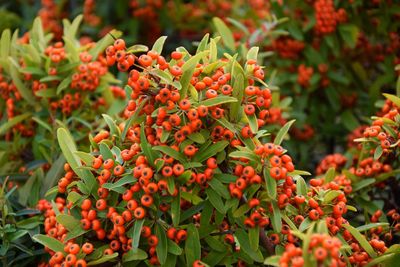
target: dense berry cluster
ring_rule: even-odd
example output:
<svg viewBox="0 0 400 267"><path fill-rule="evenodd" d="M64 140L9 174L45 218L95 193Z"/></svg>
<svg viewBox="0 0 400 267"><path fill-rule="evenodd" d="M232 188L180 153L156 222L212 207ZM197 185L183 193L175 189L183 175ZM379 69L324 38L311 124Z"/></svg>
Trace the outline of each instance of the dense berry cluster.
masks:
<svg viewBox="0 0 400 267"><path fill-rule="evenodd" d="M287 59L296 59L298 58L300 53L305 47L305 46L304 42L300 41L287 37L281 37L275 40L274 40L272 49L278 52L281 57Z"/></svg>
<svg viewBox="0 0 400 267"><path fill-rule="evenodd" d="M346 11L344 9L340 9L336 11L334 5L334 0L315 0L314 6L316 21L315 31L319 34L323 35L328 34L335 32L337 24L345 22L347 19Z"/></svg>
<svg viewBox="0 0 400 267"><path fill-rule="evenodd" d="M307 67L306 65L302 64L300 65L299 65L297 70L298 74L297 80L298 84L304 87L304 88L308 88L310 84L310 80L314 73L314 71L313 67Z"/></svg>
<svg viewBox="0 0 400 267"><path fill-rule="evenodd" d="M319 164L316 169L316 174L319 175L324 174L329 168L333 167L338 170L344 166L347 160L342 154L337 153L335 154L328 155L323 158Z"/></svg>

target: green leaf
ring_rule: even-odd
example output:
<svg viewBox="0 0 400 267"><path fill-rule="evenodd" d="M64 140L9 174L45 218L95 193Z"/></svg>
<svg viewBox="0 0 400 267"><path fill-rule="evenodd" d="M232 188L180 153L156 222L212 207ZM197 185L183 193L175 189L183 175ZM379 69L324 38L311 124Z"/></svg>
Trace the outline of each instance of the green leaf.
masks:
<svg viewBox="0 0 400 267"><path fill-rule="evenodd" d="M192 160L195 162L202 162L215 155L225 149L229 144L229 142L225 140L224 140L217 142L209 146L206 146L205 149L200 148Z"/></svg>
<svg viewBox="0 0 400 267"><path fill-rule="evenodd" d="M157 224L156 227L156 235L158 238L158 243L156 247L157 256L161 264L161 265L165 263L167 258L168 251L168 247L167 238L165 231L162 227L161 225Z"/></svg>
<svg viewBox="0 0 400 267"><path fill-rule="evenodd" d="M257 60L258 58L259 47L255 46L253 47L251 47L248 52L246 58L248 60Z"/></svg>
<svg viewBox="0 0 400 267"><path fill-rule="evenodd" d="M229 157L236 158L244 158L250 160L252 162L256 163L260 162L260 157L255 154L254 152L246 151L234 151L229 154Z"/></svg>
<svg viewBox="0 0 400 267"><path fill-rule="evenodd" d="M134 45L128 48L127 49L126 53L144 53L148 51L150 49L147 46L139 44L135 44L137 45Z"/></svg>
<svg viewBox="0 0 400 267"><path fill-rule="evenodd" d="M378 266L382 266L381 264L386 262L387 261L392 260L397 254L397 256L400 254L392 253L387 253L389 254L384 254L373 259L364 266L367 267ZM394 265L389 265L391 264L387 265L383 265L386 266L395 266Z"/></svg>
<svg viewBox="0 0 400 267"><path fill-rule="evenodd" d="M151 148L154 150L160 151L166 155L170 156L182 163L186 162L187 160L185 156L180 152L179 152L168 146L156 146Z"/></svg>
<svg viewBox="0 0 400 267"><path fill-rule="evenodd" d="M249 237L243 229L238 229L235 233L235 235L240 244L240 248L243 249L244 252L255 261L258 262L262 262L264 261L264 257L263 256L259 250L256 250L256 251L251 248L250 243Z"/></svg>
<svg viewBox="0 0 400 267"><path fill-rule="evenodd" d="M236 218L240 217L247 213L251 208L250 207L247 203L246 203L242 205L237 209L233 212L233 216Z"/></svg>
<svg viewBox="0 0 400 267"><path fill-rule="evenodd" d="M123 33L114 29L104 36L101 40L97 42L95 46L89 50L89 52L92 56L94 61L95 60L96 60L99 54L103 52L108 46L114 43L114 38L119 38L122 34Z"/></svg>
<svg viewBox="0 0 400 267"><path fill-rule="evenodd" d="M271 222L274 230L279 233L281 231L282 227L282 220L280 210L277 205L277 203L274 199L272 202L273 213L271 215Z"/></svg>
<svg viewBox="0 0 400 267"><path fill-rule="evenodd" d="M274 142L275 145L280 145L282 142L284 138L288 132L291 126L295 121L296 120L292 120L288 122L287 122L279 131L277 134L275 139Z"/></svg>
<svg viewBox="0 0 400 267"><path fill-rule="evenodd" d="M161 55L164 45L165 42L167 38L167 36L162 36L158 38L153 45L152 49L150 50L156 52L160 55Z"/></svg>
<svg viewBox="0 0 400 267"><path fill-rule="evenodd" d="M108 126L112 135L119 136L120 132L120 131L114 120L108 115L106 114L102 114L102 115Z"/></svg>
<svg viewBox="0 0 400 267"><path fill-rule="evenodd" d="M112 152L110 148L104 143L102 143L99 145L100 151L101 156L102 154L103 160L107 160L110 159L114 160L114 157Z"/></svg>
<svg viewBox="0 0 400 267"><path fill-rule="evenodd" d="M383 148L381 146L377 146L374 152L374 160L377 160L382 156L383 152Z"/></svg>
<svg viewBox="0 0 400 267"><path fill-rule="evenodd" d="M132 114L128 120L127 120L125 124L124 129L121 135L121 141L124 141L127 133L132 124L138 119L139 115L139 114L142 110L144 106L148 101L150 99L144 99L137 108L133 115Z"/></svg>
<svg viewBox="0 0 400 267"><path fill-rule="evenodd" d="M237 101L237 99L233 97L221 95L218 96L210 99L205 100L200 102L199 105L203 105L209 107L219 105L226 103L238 102Z"/></svg>
<svg viewBox="0 0 400 267"><path fill-rule="evenodd" d="M60 148L65 158L71 167L74 171L84 182L90 192L95 192L97 182L95 178L92 173L88 170L79 168L82 166L81 162L79 158L75 153L77 149L73 139L68 131L64 128L59 128L57 131L57 136Z"/></svg>
<svg viewBox="0 0 400 267"><path fill-rule="evenodd" d="M206 50L208 44L209 38L209 33L205 34L204 36L198 45L196 52L197 55L198 53L203 51Z"/></svg>
<svg viewBox="0 0 400 267"><path fill-rule="evenodd" d="M342 38L345 42L350 48L354 48L357 42L359 29L358 28L356 25L350 24L342 24L337 27Z"/></svg>
<svg viewBox="0 0 400 267"><path fill-rule="evenodd" d="M193 56L183 64L182 69L183 73L180 80L181 87L182 87L180 91L181 97L181 99L183 99L187 96L187 92L189 88L191 79L195 70L196 67L200 60L208 51L203 51Z"/></svg>
<svg viewBox="0 0 400 267"><path fill-rule="evenodd" d="M259 242L259 232L260 230L258 226L252 228L250 228L248 234L249 236L250 246L252 250L256 251L258 250Z"/></svg>
<svg viewBox="0 0 400 267"><path fill-rule="evenodd" d="M140 144L142 151L146 157L149 163L152 167L155 167L154 162L157 157L157 155L148 142L147 139L146 135L144 131L144 125L142 124L140 128L141 128L140 137Z"/></svg>
<svg viewBox="0 0 400 267"><path fill-rule="evenodd" d="M219 18L218 17L214 17L213 19L213 23L217 31L222 38L223 41L225 45L229 50L234 51L235 51L235 43L232 31L231 31L225 23Z"/></svg>
<svg viewBox="0 0 400 267"><path fill-rule="evenodd" d="M265 265L279 267L281 266L279 261L281 256L275 255L277 256L271 256L265 259L264 264Z"/></svg>
<svg viewBox="0 0 400 267"><path fill-rule="evenodd" d="M28 104L33 106L35 102L35 98L30 89L27 88L24 83L21 79L16 66L14 64L10 64L10 75L14 83L22 97L25 99ZM14 60L12 59L10 58L10 60Z"/></svg>
<svg viewBox="0 0 400 267"><path fill-rule="evenodd" d="M93 162L95 158L94 156L88 153L80 151L76 151L74 154L78 156L87 166L92 166Z"/></svg>
<svg viewBox="0 0 400 267"><path fill-rule="evenodd" d="M266 191L270 199L275 199L277 194L277 185L276 180L272 178L268 169L269 168L264 167L263 170L263 174L266 185Z"/></svg>
<svg viewBox="0 0 400 267"><path fill-rule="evenodd" d="M359 191L359 190L372 184L375 183L375 179L373 178L367 178L369 179L364 179L360 181L353 184L352 187L353 188L352 192L354 192Z"/></svg>
<svg viewBox="0 0 400 267"><path fill-rule="evenodd" d="M362 232L367 231L374 228L381 227L388 227L389 225L389 223L371 223L369 224L363 225L356 228L359 232Z"/></svg>
<svg viewBox="0 0 400 267"><path fill-rule="evenodd" d="M330 167L332 168L329 168L325 175L325 183L329 183L329 182L333 181L334 177L335 179L336 170L335 172L335 167Z"/></svg>
<svg viewBox="0 0 400 267"><path fill-rule="evenodd" d="M145 220L143 219L141 220L136 220L134 223L133 230L130 236L132 239L132 249L136 249L138 248L141 235L142 228Z"/></svg>
<svg viewBox="0 0 400 267"><path fill-rule="evenodd" d="M337 190L333 190L328 192L327 192L325 196L324 197L323 203L329 203L334 199L338 197L341 193L342 192Z"/></svg>
<svg viewBox="0 0 400 267"><path fill-rule="evenodd" d="M168 252L174 255L181 255L183 251L175 242L169 239L167 241Z"/></svg>
<svg viewBox="0 0 400 267"><path fill-rule="evenodd" d="M7 61L8 55L9 57L11 42L11 33L10 29L5 29L2 33L0 43L0 59L5 62L3 64L6 66L2 66L7 68L8 63Z"/></svg>
<svg viewBox="0 0 400 267"><path fill-rule="evenodd" d="M39 243L43 245L56 252L61 252L64 254L65 254L64 249L64 245L58 240L52 237L46 235L40 234L36 234L38 235L34 235L32 238L34 241Z"/></svg>
<svg viewBox="0 0 400 267"><path fill-rule="evenodd" d="M197 228L192 224L189 224L187 228L187 238L185 244L185 250L186 260L187 266L192 266L194 261L199 260L201 257L201 249L200 240Z"/></svg>
<svg viewBox="0 0 400 267"><path fill-rule="evenodd" d="M33 115L30 113L23 113L25 114L18 115L9 120L5 123L0 126L0 135L4 135L10 129L17 124L27 119Z"/></svg>
<svg viewBox="0 0 400 267"><path fill-rule="evenodd" d="M400 98L394 95L389 94L385 93L383 95L389 100L393 102L397 107L400 107Z"/></svg>
<svg viewBox="0 0 400 267"><path fill-rule="evenodd" d="M125 189L123 186L127 184L133 183L135 178L132 177L132 175L126 175L114 183L107 183L103 184L103 187L109 190L114 190L115 192L117 188L122 189L124 189L120 191L125 191ZM119 190L117 191L118 193L119 191Z"/></svg>
<svg viewBox="0 0 400 267"><path fill-rule="evenodd" d="M250 128L252 132L253 133L257 133L258 131L258 125L257 118L255 114L251 115L245 115L249 123Z"/></svg>
<svg viewBox="0 0 400 267"><path fill-rule="evenodd" d="M343 224L343 227L347 229L351 234L358 242L365 251L373 258L375 258L377 255L373 248L372 247L368 242L366 238L355 228L352 226L348 224Z"/></svg>
<svg viewBox="0 0 400 267"><path fill-rule="evenodd" d="M148 257L147 253L145 251L138 248L133 248L123 255L123 259L122 257L123 262L136 261L141 261L147 259Z"/></svg>
<svg viewBox="0 0 400 267"><path fill-rule="evenodd" d="M180 206L181 200L180 193L178 190L178 194L177 196L173 198L173 200L171 204L171 216L174 227L175 227L179 226L180 218L180 212L181 208Z"/></svg>
<svg viewBox="0 0 400 267"><path fill-rule="evenodd" d="M223 214L227 213L226 212L221 196L211 188L206 188L206 192L209 200L217 211Z"/></svg>
<svg viewBox="0 0 400 267"><path fill-rule="evenodd" d="M204 141L206 141L204 137L201 133L197 132L193 133L187 136L189 139L197 143L202 144L206 142Z"/></svg>
<svg viewBox="0 0 400 267"><path fill-rule="evenodd" d="M210 63L213 63L217 61L218 53L217 44L216 44L220 38L219 36L218 39L214 38L210 39L209 50L210 48L210 54L209 59L210 57Z"/></svg>
<svg viewBox="0 0 400 267"><path fill-rule="evenodd" d="M218 193L221 196L226 199L230 199L230 195L228 190L226 186L221 183L218 179L211 179L208 183L214 191Z"/></svg>
<svg viewBox="0 0 400 267"><path fill-rule="evenodd" d="M118 257L118 253L116 252L110 255L104 255L100 258L89 262L86 264L89 266L102 264L101 263L109 262L114 259Z"/></svg>
<svg viewBox="0 0 400 267"><path fill-rule="evenodd" d="M72 191L68 194L67 199L68 201L74 204L75 204L82 199L83 196L80 194L74 191Z"/></svg>
<svg viewBox="0 0 400 267"><path fill-rule="evenodd" d="M220 241L216 238L211 236L208 236L203 239L206 241L206 242L210 247L213 250L221 252L226 251L226 245Z"/></svg>
<svg viewBox="0 0 400 267"><path fill-rule="evenodd" d="M64 214L60 214L56 216L56 221L60 224L64 226L68 231L73 231L76 227L80 227L79 224L80 224L79 220L72 216L73 215Z"/></svg>
<svg viewBox="0 0 400 267"><path fill-rule="evenodd" d="M243 71L241 73L237 74L234 81L233 88L232 96L236 98L238 100L237 101L230 104L230 111L229 118L230 116L232 122L237 122L239 119L239 110L241 107L244 92L245 86L245 75Z"/></svg>

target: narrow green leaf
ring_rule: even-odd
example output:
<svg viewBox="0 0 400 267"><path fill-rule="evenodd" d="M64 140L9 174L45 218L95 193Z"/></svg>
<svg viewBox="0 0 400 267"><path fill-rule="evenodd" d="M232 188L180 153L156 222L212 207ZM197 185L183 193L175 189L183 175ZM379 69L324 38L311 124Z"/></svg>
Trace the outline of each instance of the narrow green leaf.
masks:
<svg viewBox="0 0 400 267"><path fill-rule="evenodd" d="M125 124L124 129L121 135L121 141L124 141L127 133L132 124L138 119L139 115L139 114L142 110L144 106L148 101L150 99L144 99L137 108L133 115L132 114L128 120L127 120Z"/></svg>
<svg viewBox="0 0 400 267"><path fill-rule="evenodd" d="M266 188L268 196L271 199L275 199L277 194L277 185L276 180L271 177L270 173L268 168L264 167L263 170L263 174L266 185Z"/></svg>
<svg viewBox="0 0 400 267"><path fill-rule="evenodd" d="M91 261L87 263L88 266L97 265L102 264L100 263L110 262L114 259L118 257L118 253L116 251L115 253L108 255L104 255L100 258L96 260Z"/></svg>
<svg viewBox="0 0 400 267"><path fill-rule="evenodd" d="M262 254L259 250L255 251L251 248L250 243L249 237L243 229L238 229L235 233L235 235L240 244L241 250L242 248L244 252L255 261L258 262L263 262L264 260L264 258Z"/></svg>
<svg viewBox="0 0 400 267"><path fill-rule="evenodd" d="M186 162L187 160L185 156L180 152L179 152L168 146L156 146L151 148L154 150L156 150L161 152L165 154L166 155L170 156L182 163Z"/></svg>
<svg viewBox="0 0 400 267"><path fill-rule="evenodd" d="M58 240L52 237L46 235L40 234L36 234L38 235L34 235L32 238L34 241L39 243L43 245L56 252L61 252L64 254L65 254L64 249L64 245Z"/></svg>
<svg viewBox="0 0 400 267"><path fill-rule="evenodd" d="M108 46L114 43L114 38L119 38L122 34L123 33L114 29L104 36L101 40L97 42L95 46L89 50L89 52L92 56L94 61L95 60L96 60L99 54L103 52Z"/></svg>
<svg viewBox="0 0 400 267"><path fill-rule="evenodd" d="M284 138L288 132L290 128L295 121L296 120L292 120L288 122L279 130L279 132L277 134L275 139L274 142L275 145L280 145L282 142Z"/></svg>
<svg viewBox="0 0 400 267"><path fill-rule="evenodd" d="M196 67L200 60L208 51L203 51L193 56L183 64L182 69L183 73L180 80L181 88L180 92L181 96L181 99L183 99L187 96L187 92L189 88L190 84L190 81L192 77Z"/></svg>
<svg viewBox="0 0 400 267"><path fill-rule="evenodd" d="M185 244L185 253L187 266L192 266L194 261L199 260L201 257L201 249L200 240L197 228L192 224L189 224L187 228L187 238Z"/></svg>
<svg viewBox="0 0 400 267"><path fill-rule="evenodd" d="M333 181L333 180L335 177L336 172L335 171L335 167L330 167L332 168L329 168L325 175L325 183L329 183L329 182Z"/></svg>
<svg viewBox="0 0 400 267"><path fill-rule="evenodd" d="M168 250L168 246L166 233L164 229L163 229L161 225L157 224L156 227L156 235L158 238L158 243L156 247L157 256L161 264L161 265L165 263L167 258Z"/></svg>
<svg viewBox="0 0 400 267"><path fill-rule="evenodd" d="M250 246L252 250L256 251L258 250L259 242L259 232L260 230L258 226L252 228L250 228L248 234L249 236Z"/></svg>
<svg viewBox="0 0 400 267"><path fill-rule="evenodd" d="M10 75L14 83L22 97L25 99L28 104L33 106L35 102L35 98L30 89L27 88L24 83L21 79L16 66L14 64L10 64ZM13 60L11 57L10 60Z"/></svg>
<svg viewBox="0 0 400 267"><path fill-rule="evenodd" d="M209 200L218 212L225 214L226 212L223 202L223 201L219 194L212 189L210 188L206 188L206 192Z"/></svg>
<svg viewBox="0 0 400 267"><path fill-rule="evenodd" d="M202 162L215 155L223 150L228 146L229 142L225 140L214 143L214 144L211 145L206 147L207 148L203 150L200 148L198 152L193 158L192 160L195 162Z"/></svg>
<svg viewBox="0 0 400 267"><path fill-rule="evenodd" d="M364 235L361 234L357 229L352 226L348 224L343 224L343 227L347 229L351 234L358 242L365 251L373 258L375 258L377 255L373 248L372 247L368 242Z"/></svg>
<svg viewBox="0 0 400 267"><path fill-rule="evenodd" d="M383 95L389 100L393 102L396 106L400 107L400 98L394 95L389 94L385 93Z"/></svg>
<svg viewBox="0 0 400 267"><path fill-rule="evenodd" d="M222 38L223 41L225 45L229 50L234 51L235 51L235 43L232 31L228 28L226 24L219 18L218 17L214 17L213 19L213 23L217 31Z"/></svg>
<svg viewBox="0 0 400 267"><path fill-rule="evenodd" d="M147 259L148 257L147 253L145 251L138 248L132 248L132 249L128 251L128 252L124 254L122 259L123 261L123 263L133 261L142 261Z"/></svg>
<svg viewBox="0 0 400 267"><path fill-rule="evenodd" d="M237 99L233 97L220 95L214 98L208 99L200 102L199 105L203 105L208 107L220 105L226 103L238 102L237 101Z"/></svg>
<svg viewBox="0 0 400 267"><path fill-rule="evenodd" d="M278 207L277 203L274 199L272 202L273 213L271 215L271 222L273 227L275 231L279 233L281 231L282 227L282 220L280 210Z"/></svg>
<svg viewBox="0 0 400 267"><path fill-rule="evenodd" d="M73 231L76 227L80 227L79 224L80 224L78 219L77 219L71 215L65 214L60 214L56 216L56 221L60 224L64 226L68 231Z"/></svg>
<svg viewBox="0 0 400 267"><path fill-rule="evenodd" d="M180 211L181 209L180 204L181 202L180 193L178 190L178 195L175 197L174 198L171 204L171 216L174 227L175 227L179 226L180 218Z"/></svg>
<svg viewBox="0 0 400 267"><path fill-rule="evenodd" d="M141 220L137 220L134 222L133 231L129 233L131 238L132 238L132 249L136 249L138 248L141 235L142 227L144 223L145 220L143 219Z"/></svg>
<svg viewBox="0 0 400 267"><path fill-rule="evenodd" d="M363 225L356 228L359 232L362 232L367 231L374 228L381 227L388 227L389 225L389 223L371 223L369 224Z"/></svg>
<svg viewBox="0 0 400 267"><path fill-rule="evenodd" d="M106 114L102 114L102 115L108 126L112 135L117 136L119 137L120 133L120 131L114 120L108 115Z"/></svg>
<svg viewBox="0 0 400 267"><path fill-rule="evenodd" d="M33 115L30 113L23 113L25 114L18 115L9 120L5 123L0 126L0 135L2 135L6 134L8 130L9 130L14 126L19 123L27 119Z"/></svg>
<svg viewBox="0 0 400 267"><path fill-rule="evenodd" d="M57 136L59 144L65 158L71 167L74 171L84 182L90 192L94 192L97 182L95 178L92 173L88 170L78 168L82 166L81 162L79 158L75 153L77 149L73 139L68 131L64 128L59 128L57 131Z"/></svg>
<svg viewBox="0 0 400 267"><path fill-rule="evenodd" d="M165 42L167 38L167 36L162 36L158 38L155 42L151 50L152 51L156 52L160 55L161 55L164 45Z"/></svg>

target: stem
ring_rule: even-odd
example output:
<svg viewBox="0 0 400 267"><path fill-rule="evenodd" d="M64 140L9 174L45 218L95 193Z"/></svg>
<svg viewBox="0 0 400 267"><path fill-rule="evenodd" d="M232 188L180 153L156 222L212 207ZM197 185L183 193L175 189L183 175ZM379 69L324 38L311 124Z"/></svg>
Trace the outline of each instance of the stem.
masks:
<svg viewBox="0 0 400 267"><path fill-rule="evenodd" d="M274 246L270 239L267 237L263 228L260 228L259 233L260 241L261 245L265 248L269 255L274 255L275 253Z"/></svg>

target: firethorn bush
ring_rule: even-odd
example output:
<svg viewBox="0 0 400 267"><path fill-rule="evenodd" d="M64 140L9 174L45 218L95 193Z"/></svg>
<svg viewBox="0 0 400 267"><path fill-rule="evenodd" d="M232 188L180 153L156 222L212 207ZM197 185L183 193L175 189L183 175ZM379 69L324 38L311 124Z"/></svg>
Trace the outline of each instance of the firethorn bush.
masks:
<svg viewBox="0 0 400 267"><path fill-rule="evenodd" d="M399 70L399 4L395 1L333 1L329 0L277 1L240 0L236 1L62 1L44 0L40 1L1 3L0 48L0 259L2 266L313 266L396 266L400 258L399 174L400 81Z"/></svg>
<svg viewBox="0 0 400 267"><path fill-rule="evenodd" d="M0 47L1 51L0 88L1 95L0 102L1 126L0 130L1 142L1 150L4 154L2 160L1 175L20 172L24 176L40 167L47 171L54 162L52 175L60 171L66 159L61 155L56 138L56 130L61 124L73 131L76 140L86 139L87 134L94 128L98 126L95 120L99 113L107 111L114 113L119 111L115 109L116 105L111 105L118 100L121 104L125 96L125 90L111 83L117 82L108 70L106 58L101 54L112 38L108 36L98 43L79 44L75 38L82 17L78 17L72 24L67 21L64 22L64 40L53 42L51 34L45 34L39 19L35 20L31 30L20 37L16 31L12 36L10 31L6 30L2 33ZM56 177L46 177L47 190L55 181Z"/></svg>
<svg viewBox="0 0 400 267"><path fill-rule="evenodd" d="M396 149L398 142L383 135L389 130L392 137L398 139L396 120L400 99L392 95L386 95L388 100L379 115L363 133L365 137L355 140L363 146L352 152L352 162L345 156L338 154L327 156L317 169L317 176L306 183L302 176L310 173L296 169L291 158L281 144L294 121L289 121L273 136L266 130L273 94L264 80L263 67L257 64L257 48L250 48L243 64L227 53L222 56L218 53L218 38L210 38L207 34L199 44L196 53L192 55L182 47L171 53L169 61L161 55L165 37L158 39L151 50L138 56L127 47L123 39L118 39L106 49L106 61L122 72L127 72L126 91L129 100L120 118L114 119L106 118L107 128L90 135L91 149L87 152L79 151L69 131L61 126L57 132L59 145L68 162L64 167L65 174L48 194L56 197L54 201L41 200L36 207L44 213L44 234L35 235L32 239L46 246L49 256L46 260L50 266L61 264L81 266L100 264L106 262L171 266L206 266L227 265L250 266L263 264L278 266L372 266L383 262L389 266L398 256L397 238L399 214L394 207L385 207L371 195L377 190L381 190L395 174L396 161L387 162ZM365 219L360 219L359 209L364 210ZM392 208L384 217L382 209Z"/></svg>

